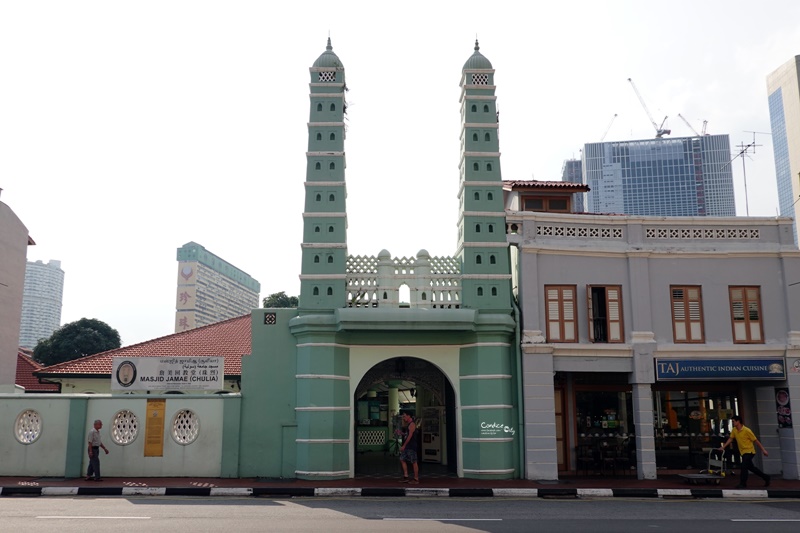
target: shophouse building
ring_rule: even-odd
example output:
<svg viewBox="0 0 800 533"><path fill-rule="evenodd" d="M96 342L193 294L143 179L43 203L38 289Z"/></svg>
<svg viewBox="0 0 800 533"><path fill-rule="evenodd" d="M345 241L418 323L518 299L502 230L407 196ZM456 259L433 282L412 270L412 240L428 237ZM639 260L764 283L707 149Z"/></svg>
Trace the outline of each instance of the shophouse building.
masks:
<svg viewBox="0 0 800 533"><path fill-rule="evenodd" d="M794 243L790 218L664 217L591 215L523 210L531 189L522 182L506 189L507 224L517 296L522 310L522 362L525 396L526 477L534 479L552 479L570 472L636 472L639 478L655 478L657 470L704 469L708 452L731 430L730 417L740 413L772 454L763 460L764 470L797 479L800 448L797 429L781 413L789 394L800 395L800 301L796 292L800 286L800 254Z"/></svg>

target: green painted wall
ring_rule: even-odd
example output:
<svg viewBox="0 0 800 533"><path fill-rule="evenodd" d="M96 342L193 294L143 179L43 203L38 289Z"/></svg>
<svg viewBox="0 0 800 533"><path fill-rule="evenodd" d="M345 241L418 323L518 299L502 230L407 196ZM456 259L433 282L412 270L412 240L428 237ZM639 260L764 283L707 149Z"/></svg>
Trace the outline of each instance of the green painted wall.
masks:
<svg viewBox="0 0 800 533"><path fill-rule="evenodd" d="M0 440L0 476L52 477L77 478L84 476L88 465L87 436L94 420L102 420L101 436L110 453L101 457L101 469L104 477L123 478L150 477L229 477L238 475L238 453L235 443L238 438L238 395L210 395L206 394L152 395L145 397L138 395L12 394L0 396L0 427L7 427L11 436L20 414L29 410L37 412L41 432L33 442L23 443L12 437ZM147 400L161 398L166 399L166 410L163 455L159 457L145 457ZM185 409L192 411L200 422L198 438L189 445L180 444L170 437L174 415ZM116 417L122 411L130 411L139 421L137 437L125 442L117 442L113 435Z"/></svg>
<svg viewBox="0 0 800 533"><path fill-rule="evenodd" d="M258 310L253 312L253 353L243 359L240 455L240 475L299 477L305 479L335 479L352 476L354 447L353 396L361 378L377 364L398 357L423 359L438 367L452 386L459 415L446 436L462 444L457 455L466 477L520 477L517 447L521 435L486 438L487 422L506 429L516 420L514 344L515 324L511 316L510 265L506 239L495 97L491 64L476 51L463 77L462 110L462 190L458 245L463 275L462 309L347 308L345 273L347 254L344 138L345 97L344 70L329 41L327 48L310 69L310 98L300 300L299 310ZM487 77L488 85L472 85L472 73ZM275 324L264 324L268 312L275 312Z"/></svg>
<svg viewBox="0 0 800 533"><path fill-rule="evenodd" d="M521 476L517 446L518 438L516 399L514 395L515 372L513 342L501 328L479 335L478 345L462 348L460 354L460 381L464 477L495 479ZM497 341L504 341L505 345L497 345Z"/></svg>
<svg viewBox="0 0 800 533"><path fill-rule="evenodd" d="M345 212L345 195L343 190L344 186L324 185L308 185L307 190L305 209L306 212L323 212L327 213L334 212Z"/></svg>
<svg viewBox="0 0 800 533"><path fill-rule="evenodd" d="M321 273L334 274L344 272L346 263L346 250L342 248L321 250L314 248L303 248L302 259L303 267L309 270L314 269Z"/></svg>
<svg viewBox="0 0 800 533"><path fill-rule="evenodd" d="M307 181L312 182L332 182L343 181L344 177L344 160L343 156L329 155L319 153L315 153L307 156L307 166L306 173ZM333 163L333 168L330 167Z"/></svg>
<svg viewBox="0 0 800 533"><path fill-rule="evenodd" d="M349 382L349 350L338 343L335 329L327 316L317 317L312 315L296 318L290 326L298 344L296 361L297 383L297 477L304 479L337 479L350 477L350 461L349 442L352 425L351 400Z"/></svg>
<svg viewBox="0 0 800 533"><path fill-rule="evenodd" d="M257 309L252 313L252 353L242 358L242 385L240 457L240 476L281 477L285 475L284 464L294 464L295 447L284 447L288 435L296 424L295 409L296 403L296 342L288 327L289 321L297 315L297 309ZM275 314L274 324L265 324L267 315Z"/></svg>
<svg viewBox="0 0 800 533"><path fill-rule="evenodd" d="M228 398L223 405L223 418L222 422L223 426L221 458L221 477L226 478L233 478L238 477L239 473L240 448L241 397Z"/></svg>
<svg viewBox="0 0 800 533"><path fill-rule="evenodd" d="M489 61L481 54L476 42L475 52L463 69L461 84L462 91L461 196L459 219L459 257L462 263L463 286L462 297L464 307L510 313L512 308L510 274L505 229L505 213L502 201L503 196L494 79L494 72ZM496 262L488 261L494 254Z"/></svg>
<svg viewBox="0 0 800 533"><path fill-rule="evenodd" d="M66 461L64 469L66 478L81 477L86 474L82 469L82 460L77 459L87 456L88 438L88 428L92 425L90 421L87 421L88 398L73 397L69 399L69 420L66 438Z"/></svg>
<svg viewBox="0 0 800 533"><path fill-rule="evenodd" d="M338 278L345 270L347 220L344 216L336 216L346 212L345 167L344 144L346 134L344 121L346 109L345 90L345 72L341 62L334 52L329 38L326 50L314 63L310 69L308 138L303 240L303 258L301 266L301 288L299 298L299 308L301 314L332 310L346 304L345 282ZM333 263L327 263L328 256L335 258ZM313 261L319 255L322 261Z"/></svg>

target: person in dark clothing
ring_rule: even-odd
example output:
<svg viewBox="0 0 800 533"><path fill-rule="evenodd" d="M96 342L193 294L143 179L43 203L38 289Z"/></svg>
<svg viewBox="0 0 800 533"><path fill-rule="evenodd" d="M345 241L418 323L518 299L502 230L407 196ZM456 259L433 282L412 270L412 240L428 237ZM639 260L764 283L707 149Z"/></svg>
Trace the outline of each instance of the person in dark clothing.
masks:
<svg viewBox="0 0 800 533"><path fill-rule="evenodd" d="M401 482L406 483L415 484L419 484L419 469L417 451L418 431L413 418L408 412L403 412L402 418L407 430L407 434L400 449L400 459L403 472L403 478ZM408 462L412 465L414 478L409 480L408 471Z"/></svg>

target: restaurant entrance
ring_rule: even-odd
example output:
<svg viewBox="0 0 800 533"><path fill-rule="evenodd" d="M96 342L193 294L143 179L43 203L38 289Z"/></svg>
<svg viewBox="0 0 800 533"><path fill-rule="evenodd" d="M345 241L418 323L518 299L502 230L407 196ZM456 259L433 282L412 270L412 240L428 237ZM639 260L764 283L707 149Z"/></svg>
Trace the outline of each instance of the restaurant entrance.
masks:
<svg viewBox="0 0 800 533"><path fill-rule="evenodd" d="M739 392L737 386L729 384L686 384L671 383L666 386L662 383L655 385L653 395L656 459L657 469L701 469L706 467L709 452L713 448L720 446L729 435L732 416L739 413Z"/></svg>

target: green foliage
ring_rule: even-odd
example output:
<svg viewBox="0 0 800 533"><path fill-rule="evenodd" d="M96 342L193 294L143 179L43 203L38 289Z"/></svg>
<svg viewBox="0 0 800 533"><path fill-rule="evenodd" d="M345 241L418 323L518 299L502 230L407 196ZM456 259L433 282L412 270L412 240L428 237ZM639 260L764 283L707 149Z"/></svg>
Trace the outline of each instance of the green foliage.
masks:
<svg viewBox="0 0 800 533"><path fill-rule="evenodd" d="M66 324L54 332L51 337L39 341L33 351L33 359L43 365L47 366L118 348L122 345L118 331L101 320L83 318L78 321Z"/></svg>
<svg viewBox="0 0 800 533"><path fill-rule="evenodd" d="M298 297L294 296L287 296L285 292L281 291L282 292L274 293L263 299L263 308L298 308Z"/></svg>

